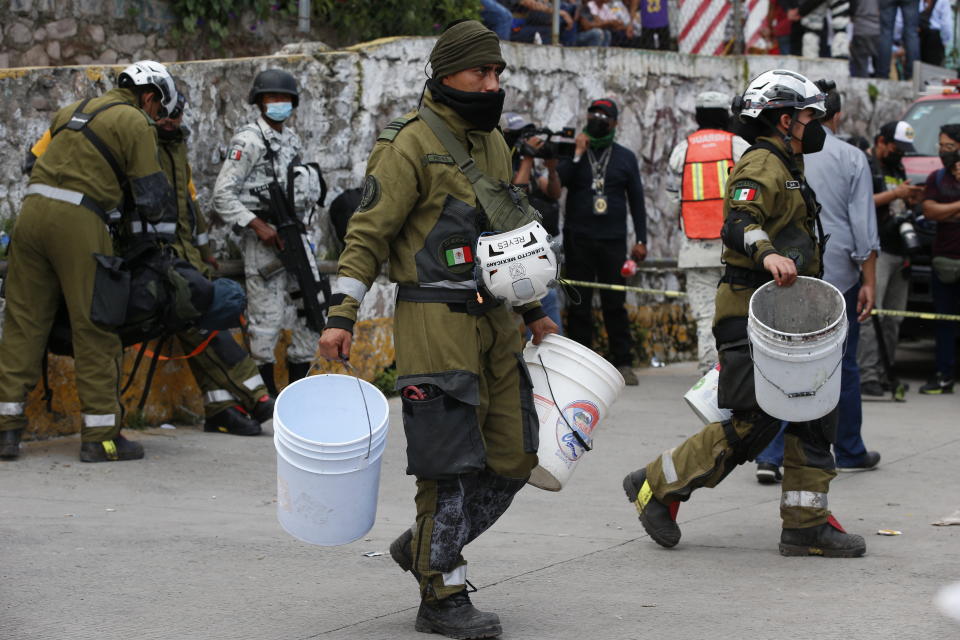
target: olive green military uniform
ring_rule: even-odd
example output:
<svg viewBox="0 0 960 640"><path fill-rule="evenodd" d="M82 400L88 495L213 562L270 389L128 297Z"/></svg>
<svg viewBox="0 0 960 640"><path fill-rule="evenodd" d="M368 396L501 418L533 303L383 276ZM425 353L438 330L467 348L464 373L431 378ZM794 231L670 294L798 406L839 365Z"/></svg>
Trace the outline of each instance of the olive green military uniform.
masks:
<svg viewBox="0 0 960 640"><path fill-rule="evenodd" d="M26 195L12 235L6 282L6 305L3 335L0 344L0 431L25 428L24 399L40 378L42 357L61 296L65 299L71 322L78 388L83 420L82 442L109 441L121 431L119 391L121 344L118 335L95 324L92 314L97 266L94 254L113 256L112 240L102 213L119 207L123 194L117 177L106 159L81 130L61 129L74 114L80 102L57 111L50 128L54 135L33 168ZM170 189L158 163L156 136L151 119L136 106L134 95L129 89L114 89L84 105L82 113L89 114L110 103L123 103L100 112L86 126L111 153L129 183L132 205L145 216L157 216L172 205Z"/></svg>
<svg viewBox="0 0 960 640"><path fill-rule="evenodd" d="M352 329L359 305L385 259L389 259L389 279L400 284L394 329L399 389L411 387L426 391L424 398L403 397L403 416L407 439L408 473L417 476L417 518L411 550L425 600L442 599L464 589L466 563L459 551L502 516L536 464L536 417L527 376L518 357L522 344L516 321L508 308L494 302L479 303L473 272L472 252L482 227L476 196L470 184L428 125L414 112L390 124L379 137L369 160L362 201L349 224L327 327ZM511 177L510 152L500 133L474 130L450 108L436 103L428 89L423 107L434 111L470 153L481 172L508 183ZM517 309L529 322L544 315L537 302Z"/></svg>
<svg viewBox="0 0 960 640"><path fill-rule="evenodd" d="M714 329L721 366L719 405L734 410L731 422L710 424L677 447L666 452L646 466L646 477L655 498L666 504L688 499L694 488L715 486L738 465L754 458L778 432L781 422L759 410L754 393L753 368L747 340L746 322L750 297L759 285L772 278L762 265L764 257L775 252L795 260L799 276L819 276L820 252L815 233L815 219L805 203L800 184L775 154L760 148L744 155L731 173L724 202L725 214L723 259L728 268L717 291ZM785 528L807 528L825 523L830 515L827 505L828 485L836 473L830 445L835 427L835 414L810 423L792 423L787 427L782 491L781 514ZM784 151L784 142L773 138L762 138ZM802 172L802 156L793 156L798 167Z"/></svg>
<svg viewBox="0 0 960 640"><path fill-rule="evenodd" d="M255 364L246 351L226 332L219 332L211 339L209 330L190 329L176 334L184 353L191 353L208 340L208 344L200 353L186 360L203 394L205 412L208 418L231 406L239 404L248 412L253 411L259 399L267 395L267 390ZM178 214L175 232L168 241L180 256L206 275L210 273L209 265L203 261L210 253L206 222L197 205L193 186L191 169L187 157L186 130L182 130L178 138L160 139L160 163L176 193Z"/></svg>

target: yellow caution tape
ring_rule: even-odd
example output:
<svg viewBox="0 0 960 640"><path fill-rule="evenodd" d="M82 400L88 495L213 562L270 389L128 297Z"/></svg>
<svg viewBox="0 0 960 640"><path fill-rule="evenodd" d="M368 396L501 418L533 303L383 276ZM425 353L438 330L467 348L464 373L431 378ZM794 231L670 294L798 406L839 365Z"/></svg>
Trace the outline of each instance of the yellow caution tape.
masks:
<svg viewBox="0 0 960 640"><path fill-rule="evenodd" d="M574 286L617 291L631 292L652 295L661 295L676 298L686 297L686 293L682 291L653 289L622 285L563 279L562 283ZM960 322L960 315L941 314L937 313L893 310L875 308L870 312L873 315L907 317L928 320L936 320Z"/></svg>

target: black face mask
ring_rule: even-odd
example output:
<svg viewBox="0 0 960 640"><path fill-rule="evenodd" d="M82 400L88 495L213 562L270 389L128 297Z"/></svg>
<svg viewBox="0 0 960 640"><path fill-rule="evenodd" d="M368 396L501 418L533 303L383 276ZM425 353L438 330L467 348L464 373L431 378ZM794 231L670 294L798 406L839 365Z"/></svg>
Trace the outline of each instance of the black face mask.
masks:
<svg viewBox="0 0 960 640"><path fill-rule="evenodd" d="M948 152L940 153L939 156L943 165L948 171L952 170L953 166L958 162L960 162L960 151L952 151Z"/></svg>
<svg viewBox="0 0 960 640"><path fill-rule="evenodd" d="M826 139L826 133L820 120L812 120L804 125L804 132L801 141L801 154L808 154L816 153L822 150Z"/></svg>
<svg viewBox="0 0 960 640"><path fill-rule="evenodd" d="M166 140L178 140L182 135L180 129L168 130L158 127L157 128L157 134L159 139Z"/></svg>
<svg viewBox="0 0 960 640"><path fill-rule="evenodd" d="M488 132L493 130L497 125L501 116L505 95L502 89L496 92L466 92L454 89L430 78L426 83L435 101L451 108L465 120L475 127Z"/></svg>
<svg viewBox="0 0 960 640"><path fill-rule="evenodd" d="M599 118L589 118L585 128L587 133L594 138L602 138L606 136L610 133L610 123L606 120Z"/></svg>

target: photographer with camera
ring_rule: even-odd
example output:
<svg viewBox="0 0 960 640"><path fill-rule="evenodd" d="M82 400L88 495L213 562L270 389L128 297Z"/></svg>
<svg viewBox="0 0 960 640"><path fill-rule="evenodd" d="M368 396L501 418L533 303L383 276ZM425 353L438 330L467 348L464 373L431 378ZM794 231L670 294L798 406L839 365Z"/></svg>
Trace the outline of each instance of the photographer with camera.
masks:
<svg viewBox="0 0 960 640"><path fill-rule="evenodd" d="M575 157L561 160L558 169L562 185L567 187L564 229L564 248L566 275L569 279L623 285L625 281L621 272L627 248L627 220L628 204L636 235L635 243L629 249L629 256L639 262L646 258L646 216L643 190L637 157L632 151L614 142L618 115L617 105L610 99L593 100L588 108L586 126L576 138ZM638 380L632 369L633 345L625 303L625 291L600 290L601 308L609 340L610 358L629 386L638 385ZM571 300L567 310L567 330L569 337L591 349L593 340L592 287L575 287L579 300Z"/></svg>
<svg viewBox="0 0 960 640"><path fill-rule="evenodd" d="M566 130L556 134L548 129L538 128L520 114L509 112L502 115L501 126L504 137L511 150L514 174L511 182L527 191L530 204L541 213L543 226L553 239L559 236L560 199L562 188L557 168L561 154L572 157L574 144L554 141L556 135L573 138L573 129ZM561 328L562 324L557 288L551 288L548 293L541 301L542 310Z"/></svg>
<svg viewBox="0 0 960 640"><path fill-rule="evenodd" d="M941 127L939 137L939 153L943 168L933 172L927 178L922 204L924 217L936 223L936 234L933 245L933 262L932 291L934 308L937 313L950 314L960 314L960 124L946 124ZM957 324L951 321L937 321L935 337L936 343L936 375L918 390L923 394L938 395L953 392Z"/></svg>
<svg viewBox="0 0 960 640"><path fill-rule="evenodd" d="M912 126L903 121L892 121L883 125L875 139L873 149L867 153L873 179L873 187L881 249L876 265L876 286L875 297L877 309L902 310L906 308L909 285L909 255L920 246L914 229L911 207L918 204L923 187L911 184L907 178L902 162L903 154L915 151L913 143L914 133ZM862 323L857 356L861 374L861 392L863 396L882 397L889 384L881 360L878 338L871 319L867 318ZM894 362L901 317L884 316L879 319L882 335L890 363Z"/></svg>

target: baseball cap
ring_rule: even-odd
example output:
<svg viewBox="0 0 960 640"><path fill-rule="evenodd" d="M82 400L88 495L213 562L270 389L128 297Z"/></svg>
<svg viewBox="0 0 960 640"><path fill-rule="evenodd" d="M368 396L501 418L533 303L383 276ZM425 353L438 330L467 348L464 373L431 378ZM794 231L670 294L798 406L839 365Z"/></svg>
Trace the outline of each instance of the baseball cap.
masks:
<svg viewBox="0 0 960 640"><path fill-rule="evenodd" d="M513 112L506 112L502 114L500 125L503 131L519 131L525 128L534 126L533 123L528 120L521 114Z"/></svg>
<svg viewBox="0 0 960 640"><path fill-rule="evenodd" d="M900 150L905 153L912 153L917 152L914 145L915 133L913 127L908 123L904 121L892 121L883 125L880 130L880 135L887 141L893 141Z"/></svg>
<svg viewBox="0 0 960 640"><path fill-rule="evenodd" d="M696 96L695 108L718 109L729 109L731 102L731 98L723 93L716 91L704 91Z"/></svg>
<svg viewBox="0 0 960 640"><path fill-rule="evenodd" d="M615 102L608 98L593 100L588 108L587 112L594 111L600 111L606 114L610 118L614 120L618 119L618 108Z"/></svg>

